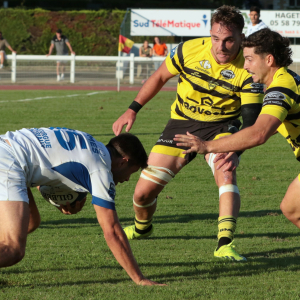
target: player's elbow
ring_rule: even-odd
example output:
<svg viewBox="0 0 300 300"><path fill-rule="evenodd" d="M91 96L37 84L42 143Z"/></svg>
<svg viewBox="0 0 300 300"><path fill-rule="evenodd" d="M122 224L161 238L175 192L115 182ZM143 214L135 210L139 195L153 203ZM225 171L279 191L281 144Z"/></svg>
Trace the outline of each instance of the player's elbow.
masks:
<svg viewBox="0 0 300 300"><path fill-rule="evenodd" d="M259 146L260 145L264 144L268 139L268 138L265 132L263 131L258 131L255 135L254 137L255 145Z"/></svg>

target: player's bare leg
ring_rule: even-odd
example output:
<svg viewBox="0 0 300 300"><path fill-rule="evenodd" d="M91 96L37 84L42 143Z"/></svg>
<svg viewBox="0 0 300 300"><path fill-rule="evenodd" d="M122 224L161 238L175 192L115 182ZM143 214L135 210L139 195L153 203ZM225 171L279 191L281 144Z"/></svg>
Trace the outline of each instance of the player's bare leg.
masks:
<svg viewBox="0 0 300 300"><path fill-rule="evenodd" d="M237 261L247 261L244 257L238 254L233 248L231 244L233 240L234 234L236 227L236 221L240 208L240 198L239 191L237 186L236 177L236 171L224 171L225 165L221 168L217 170L217 167L220 161L214 164L212 162L213 158L213 154L207 154L206 159L208 163L212 167L216 183L219 189L219 207L218 230L218 245L215 251L214 255L218 257L226 258ZM236 154L231 157L237 164L238 158Z"/></svg>
<svg viewBox="0 0 300 300"><path fill-rule="evenodd" d="M29 218L28 233L32 233L34 231L39 227L41 220L39 212L37 207L33 196L30 188L27 188L28 195L29 201L29 214L30 214Z"/></svg>
<svg viewBox="0 0 300 300"><path fill-rule="evenodd" d="M144 171L137 184L135 190L133 200L134 201L133 205L135 213L135 225L129 226L124 229L128 239L135 239L147 237L152 233L152 217L155 212L157 203L156 199L158 195L171 178L179 172L186 163L184 158L151 152L149 156L148 163L149 167Z"/></svg>
<svg viewBox="0 0 300 300"><path fill-rule="evenodd" d="M57 74L57 81L60 81L60 71L59 73L60 67L60 62L57 62L56 70Z"/></svg>
<svg viewBox="0 0 300 300"><path fill-rule="evenodd" d="M19 262L24 257L26 244L28 224L29 224L29 207L28 203L19 201L0 201L0 267L7 267L15 264Z"/></svg>
<svg viewBox="0 0 300 300"><path fill-rule="evenodd" d="M299 179L297 176L290 185L281 203L280 207L283 213L286 217L289 220L300 229L300 184Z"/></svg>
<svg viewBox="0 0 300 300"><path fill-rule="evenodd" d="M3 68L4 60L4 52L1 51L0 54L0 67Z"/></svg>

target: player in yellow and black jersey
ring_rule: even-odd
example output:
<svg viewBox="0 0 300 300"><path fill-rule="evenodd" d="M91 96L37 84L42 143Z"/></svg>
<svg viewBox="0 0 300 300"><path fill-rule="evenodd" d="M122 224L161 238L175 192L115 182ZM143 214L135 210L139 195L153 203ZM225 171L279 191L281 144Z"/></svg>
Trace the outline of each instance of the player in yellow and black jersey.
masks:
<svg viewBox="0 0 300 300"><path fill-rule="evenodd" d="M252 76L254 82L266 84L267 88L264 99L262 110L254 125L221 140L215 141L204 141L193 135L177 135L175 139L180 146L185 146L190 148L186 153L195 152L200 153L237 151L251 148L264 143L277 131L286 138L292 149L298 161L300 160L300 76L287 68L292 62L292 51L289 45L289 39L283 37L278 33L266 28L252 34L243 42L245 62L244 67ZM284 215L300 229L300 206L299 202L300 186L300 174L290 185L282 202L280 207Z"/></svg>
<svg viewBox="0 0 300 300"><path fill-rule="evenodd" d="M221 6L213 15L211 21L211 37L196 39L180 44L174 48L159 69L148 79L129 108L113 125L114 134L118 135L122 130L123 126L127 124L126 131L129 131L135 120L137 112L150 100L154 97L169 79L179 74L176 99L171 108L171 118L150 154L148 162L148 168L144 169L135 189L133 200L135 214L135 225L126 227L124 231L129 239L138 239L147 237L153 233L152 218L156 208L157 197L167 183L188 163L195 157L195 153L182 154L185 147L177 146L173 138L176 133L184 134L188 131L205 140L212 140L237 132L240 125L239 116L243 117L243 128L250 126L254 123L261 109L263 94L262 84L253 83L251 76L243 69L244 60L242 55L241 44L243 36L244 18L236 8L228 6ZM218 245L214 252L214 256L244 262L246 258L238 254L232 245L236 222L240 207L240 196L236 181L235 169L239 161L237 153L233 155L228 159L224 159L225 166L221 169L216 169L214 161L217 156L213 153L205 157L213 172L219 191L220 209L218 223Z"/></svg>
<svg viewBox="0 0 300 300"><path fill-rule="evenodd" d="M200 38L183 43L171 51L166 60L166 65L169 72L174 75L180 74L178 83L176 99L171 108L171 119L195 120L203 122L217 122L236 119L241 114L241 105L262 103L262 97L258 97L262 87L260 84L254 84L250 75L243 69L244 61L242 50L239 51L235 59L225 64L220 64L215 60L211 51L212 45L211 38Z"/></svg>

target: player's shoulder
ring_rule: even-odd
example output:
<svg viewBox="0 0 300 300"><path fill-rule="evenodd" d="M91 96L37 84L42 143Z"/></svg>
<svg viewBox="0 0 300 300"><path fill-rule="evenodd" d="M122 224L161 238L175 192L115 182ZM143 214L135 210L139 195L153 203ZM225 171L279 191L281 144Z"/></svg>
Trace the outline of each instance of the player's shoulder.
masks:
<svg viewBox="0 0 300 300"><path fill-rule="evenodd" d="M278 87L278 89L281 89L290 90L298 94L299 94L298 89L299 84L300 86L300 76L292 70L283 67L276 71L276 72L273 78L273 80L269 87L269 88L274 87Z"/></svg>
<svg viewBox="0 0 300 300"><path fill-rule="evenodd" d="M57 40L57 36L55 35L52 37L52 41L56 41Z"/></svg>
<svg viewBox="0 0 300 300"><path fill-rule="evenodd" d="M209 37L207 38L198 38L189 40L183 43L182 42L183 51L186 52L191 52L196 51L200 49L202 50L204 48L210 45L211 45L211 38Z"/></svg>
<svg viewBox="0 0 300 300"><path fill-rule="evenodd" d="M63 35L61 35L61 38L64 40L68 39L67 36Z"/></svg>

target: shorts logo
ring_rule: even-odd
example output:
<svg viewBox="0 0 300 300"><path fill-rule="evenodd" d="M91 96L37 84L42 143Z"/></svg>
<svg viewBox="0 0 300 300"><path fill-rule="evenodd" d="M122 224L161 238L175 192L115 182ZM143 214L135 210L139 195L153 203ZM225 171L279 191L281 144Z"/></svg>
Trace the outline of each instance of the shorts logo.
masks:
<svg viewBox="0 0 300 300"><path fill-rule="evenodd" d="M228 79L233 79L235 76L234 72L230 70L223 70L222 69L221 74L225 79L230 80Z"/></svg>
<svg viewBox="0 0 300 300"><path fill-rule="evenodd" d="M114 183L111 182L110 185L110 187L108 191L109 196L114 200L115 199L116 191L115 192L115 187Z"/></svg>
<svg viewBox="0 0 300 300"><path fill-rule="evenodd" d="M209 61L207 60L203 60L199 62L202 68L206 69L210 69L211 67L211 65Z"/></svg>
<svg viewBox="0 0 300 300"><path fill-rule="evenodd" d="M273 100L285 100L286 98L284 94L280 92L271 92L269 93L264 97L264 101Z"/></svg>

